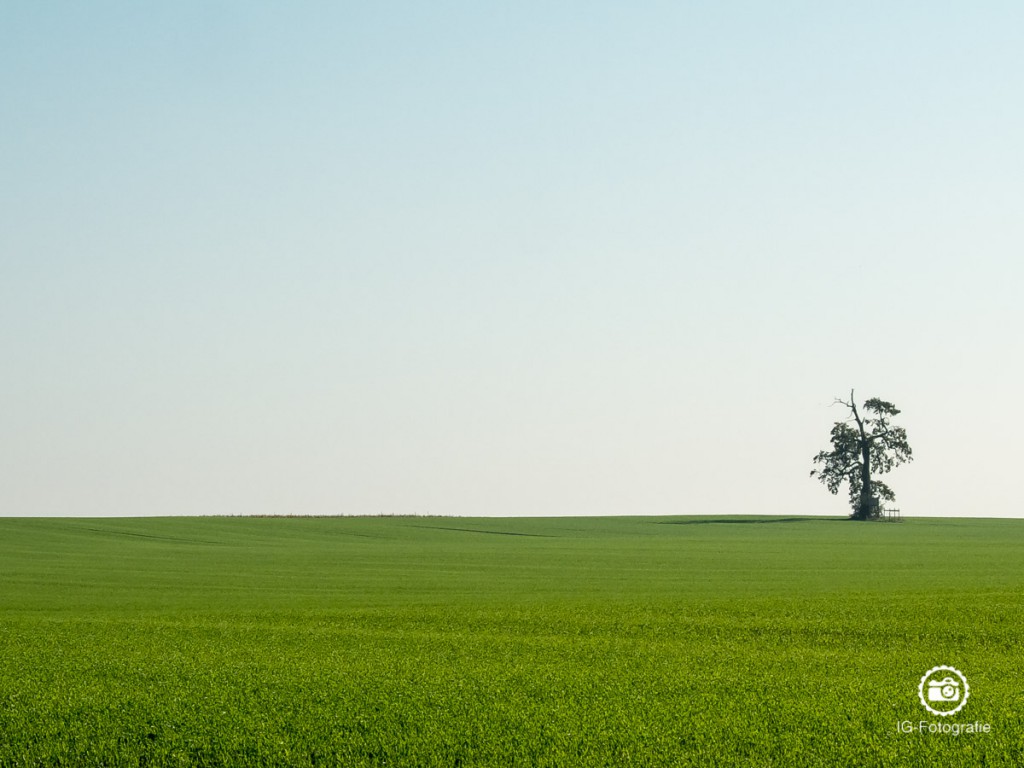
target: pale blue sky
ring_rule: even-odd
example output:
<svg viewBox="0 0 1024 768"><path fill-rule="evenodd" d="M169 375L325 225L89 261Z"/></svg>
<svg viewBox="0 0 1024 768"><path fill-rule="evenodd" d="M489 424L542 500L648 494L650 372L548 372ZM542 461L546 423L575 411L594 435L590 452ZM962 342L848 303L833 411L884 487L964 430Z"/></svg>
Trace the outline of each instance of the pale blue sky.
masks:
<svg viewBox="0 0 1024 768"><path fill-rule="evenodd" d="M1024 236L1024 7L1017 3L266 3L11 2L0 5L0 468L0 515L411 513L499 515L749 513L845 514L845 502L806 477L840 410L827 408L834 395L882 396L901 406L917 461L887 477L906 515L1017 515L1023 511L1017 490Z"/></svg>

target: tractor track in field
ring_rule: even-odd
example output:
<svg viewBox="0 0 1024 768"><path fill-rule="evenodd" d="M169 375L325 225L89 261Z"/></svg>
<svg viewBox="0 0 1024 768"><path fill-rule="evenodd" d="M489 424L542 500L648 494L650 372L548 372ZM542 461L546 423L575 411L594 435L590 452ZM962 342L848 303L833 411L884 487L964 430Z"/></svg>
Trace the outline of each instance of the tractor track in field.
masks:
<svg viewBox="0 0 1024 768"><path fill-rule="evenodd" d="M443 530L497 535L508 536L538 537L543 538L559 538L551 535L531 533L519 532L497 531L480 529L464 528L442 526L410 525L406 527L412 527L435 530Z"/></svg>

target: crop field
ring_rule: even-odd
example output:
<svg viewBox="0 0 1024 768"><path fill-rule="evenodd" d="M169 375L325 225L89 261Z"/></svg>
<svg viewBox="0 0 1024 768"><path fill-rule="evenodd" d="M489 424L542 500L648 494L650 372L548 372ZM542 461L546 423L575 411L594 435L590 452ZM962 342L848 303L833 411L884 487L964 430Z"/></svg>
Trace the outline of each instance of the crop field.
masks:
<svg viewBox="0 0 1024 768"><path fill-rule="evenodd" d="M0 766L761 766L1017 766L1024 760L1024 520L911 519L897 525L822 518L383 518L0 519ZM956 666L970 683L969 700L949 718L931 715L917 699L921 675L938 664Z"/></svg>

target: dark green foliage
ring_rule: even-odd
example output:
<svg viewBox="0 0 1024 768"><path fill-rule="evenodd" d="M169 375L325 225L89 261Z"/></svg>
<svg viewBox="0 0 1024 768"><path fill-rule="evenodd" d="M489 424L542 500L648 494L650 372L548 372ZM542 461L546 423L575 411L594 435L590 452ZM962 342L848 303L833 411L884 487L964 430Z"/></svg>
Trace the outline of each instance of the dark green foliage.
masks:
<svg viewBox="0 0 1024 768"><path fill-rule="evenodd" d="M857 409L852 390L849 401L835 401L851 410L847 420L835 422L830 435L831 451L820 451L812 461L823 466L810 472L810 477L817 477L832 494L837 494L843 483L848 483L852 518L861 520L872 519L879 515L879 501L895 501L895 494L887 484L873 476L887 473L895 467L912 460L912 451L908 443L905 429L892 424L890 420L901 412L892 403L876 398L867 399L863 405L863 414Z"/></svg>

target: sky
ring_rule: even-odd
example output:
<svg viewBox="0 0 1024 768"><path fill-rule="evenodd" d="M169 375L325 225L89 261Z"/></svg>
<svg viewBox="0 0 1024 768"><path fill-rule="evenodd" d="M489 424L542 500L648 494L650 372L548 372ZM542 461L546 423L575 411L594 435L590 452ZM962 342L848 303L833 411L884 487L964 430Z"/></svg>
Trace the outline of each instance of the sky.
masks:
<svg viewBox="0 0 1024 768"><path fill-rule="evenodd" d="M896 403L916 460L886 476L904 516L1021 516L1018 482L1024 263L1024 6L1015 2L435 2L54 2L0 4L0 516L285 514L592 515L675 514L847 514L850 508L808 475L849 392Z"/></svg>

